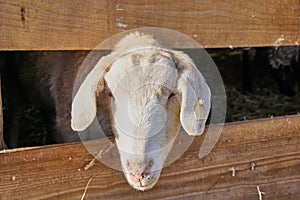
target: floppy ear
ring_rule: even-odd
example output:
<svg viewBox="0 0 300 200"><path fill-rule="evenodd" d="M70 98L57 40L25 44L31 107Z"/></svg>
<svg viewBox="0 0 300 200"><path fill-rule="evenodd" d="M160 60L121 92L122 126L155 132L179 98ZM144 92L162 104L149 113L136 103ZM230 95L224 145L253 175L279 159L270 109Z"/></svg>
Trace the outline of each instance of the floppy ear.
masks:
<svg viewBox="0 0 300 200"><path fill-rule="evenodd" d="M181 95L181 107L180 118L181 124L185 131L190 135L199 135L203 133L205 127L205 123L208 117L210 111L211 103L211 93L209 88L204 78L200 72L195 65L191 58L187 55L181 52L177 51L173 51L175 60L179 72L179 76L177 88L178 91Z"/></svg>
<svg viewBox="0 0 300 200"><path fill-rule="evenodd" d="M99 60L95 66L87 76L81 85L73 99L72 103L71 116L71 126L74 131L81 131L86 129L93 121L96 116L97 107L96 106L96 91L101 92L104 88L104 77L106 70L112 63L117 56L113 53L103 57Z"/></svg>

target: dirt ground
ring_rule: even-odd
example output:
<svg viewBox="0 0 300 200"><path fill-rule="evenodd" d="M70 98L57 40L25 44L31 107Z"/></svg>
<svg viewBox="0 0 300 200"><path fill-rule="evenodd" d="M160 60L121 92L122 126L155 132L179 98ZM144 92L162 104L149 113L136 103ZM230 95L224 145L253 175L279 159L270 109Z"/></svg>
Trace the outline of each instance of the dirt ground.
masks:
<svg viewBox="0 0 300 200"><path fill-rule="evenodd" d="M219 69L224 82L227 96L227 107L226 122L241 121L262 118L270 118L278 116L291 115L300 113L300 83L299 79L295 87L296 95L291 97L283 95L279 91L275 81L269 73L259 74L252 80L254 84L253 91L252 93L248 93L242 90L243 74L242 68L241 53L241 49L210 49L208 51ZM20 146L29 146L42 145L46 143L45 135L46 135L44 126L41 121L39 111L35 108L34 103L30 103L26 107L21 125L21 134L20 139L21 141ZM4 87L3 101L4 116L7 111L5 104L6 104L5 95L5 83L3 83Z"/></svg>

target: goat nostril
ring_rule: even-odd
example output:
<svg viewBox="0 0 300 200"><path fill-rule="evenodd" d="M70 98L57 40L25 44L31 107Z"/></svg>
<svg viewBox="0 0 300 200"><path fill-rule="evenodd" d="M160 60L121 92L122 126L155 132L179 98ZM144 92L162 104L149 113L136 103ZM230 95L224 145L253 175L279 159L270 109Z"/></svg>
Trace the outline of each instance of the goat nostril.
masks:
<svg viewBox="0 0 300 200"><path fill-rule="evenodd" d="M146 179L148 182L151 178L149 174L147 177L146 175Z"/></svg>
<svg viewBox="0 0 300 200"><path fill-rule="evenodd" d="M143 179L144 179L146 175L145 176L145 172L141 173L142 180Z"/></svg>

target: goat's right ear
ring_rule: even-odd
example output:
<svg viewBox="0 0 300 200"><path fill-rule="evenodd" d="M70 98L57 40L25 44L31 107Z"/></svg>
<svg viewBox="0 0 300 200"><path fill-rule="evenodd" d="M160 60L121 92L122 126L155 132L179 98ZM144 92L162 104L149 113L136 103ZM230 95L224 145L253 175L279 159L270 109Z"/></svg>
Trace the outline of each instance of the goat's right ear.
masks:
<svg viewBox="0 0 300 200"><path fill-rule="evenodd" d="M87 76L81 85L79 89L74 97L72 102L71 119L71 126L74 131L82 131L86 129L93 121L96 116L97 107L96 106L96 91L102 91L104 88L104 77L106 70L112 63L114 58L115 58L114 54L110 54L110 55L102 57L97 63L93 69Z"/></svg>

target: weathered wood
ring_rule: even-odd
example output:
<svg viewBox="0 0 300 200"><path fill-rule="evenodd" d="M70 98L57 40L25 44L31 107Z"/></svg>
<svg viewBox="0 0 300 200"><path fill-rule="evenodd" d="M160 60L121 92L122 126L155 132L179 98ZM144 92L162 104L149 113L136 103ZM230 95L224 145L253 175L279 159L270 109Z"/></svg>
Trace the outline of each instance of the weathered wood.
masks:
<svg viewBox="0 0 300 200"><path fill-rule="evenodd" d="M92 0L76 1L70 0L44 1L26 0L22 1L0 0L0 14L1 18L0 29L0 50L76 50L91 49L108 37L122 31L139 27L161 27L176 30L186 34L198 41L205 47L223 47L268 46L273 45L278 38L283 37L282 45L300 45L300 5L299 0L251 0L247 1L241 0L190 0L186 1L176 0L157 0L153 1L143 0L108 0L104 1Z"/></svg>
<svg viewBox="0 0 300 200"><path fill-rule="evenodd" d="M7 147L4 140L3 133L3 117L2 102L2 98L1 83L1 78L0 80L0 150L3 149L7 148Z"/></svg>
<svg viewBox="0 0 300 200"><path fill-rule="evenodd" d="M300 115L241 123L229 124L224 127L223 132L217 144L210 154L202 161L197 157L202 137L196 138L192 145L184 155L174 163L164 169L156 186L151 190L144 192L135 191L126 182L122 172L111 169L99 162L85 171L84 167L92 158L82 144L68 144L44 147L20 151L8 151L0 153L0 196L2 200L9 199L80 199L84 192L86 185L90 181L86 194L85 199L212 199L258 199L257 185L264 194L263 199L300 199ZM236 173L233 177L230 168L236 167ZM251 163L255 163L255 169L251 170Z"/></svg>

